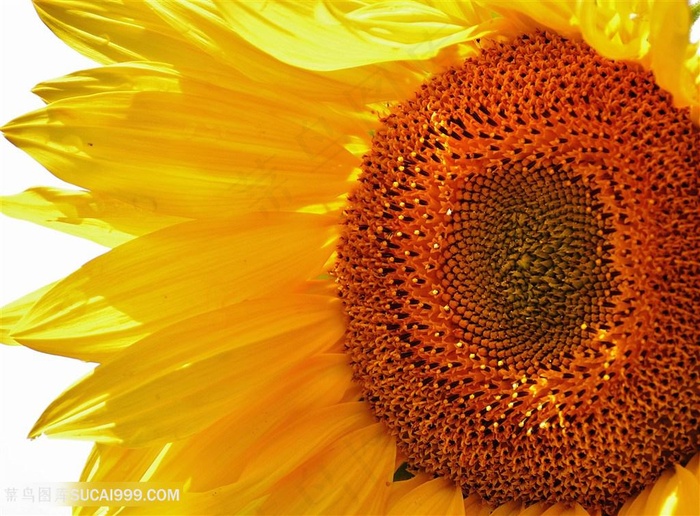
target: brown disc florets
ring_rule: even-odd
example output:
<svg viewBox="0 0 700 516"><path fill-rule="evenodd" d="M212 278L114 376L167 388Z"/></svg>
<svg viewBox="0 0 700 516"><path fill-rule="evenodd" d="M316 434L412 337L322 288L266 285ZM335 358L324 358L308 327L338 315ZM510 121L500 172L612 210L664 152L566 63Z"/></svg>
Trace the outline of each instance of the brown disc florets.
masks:
<svg viewBox="0 0 700 516"><path fill-rule="evenodd" d="M386 423L412 467L449 478L497 505L511 500L576 502L609 513L658 477L666 467L688 459L698 448L700 325L700 165L697 152L700 132L643 69L602 58L585 44L538 32L490 49L424 84L415 97L395 107L376 135L347 209L336 274L348 319L347 348L356 378L377 417Z"/></svg>

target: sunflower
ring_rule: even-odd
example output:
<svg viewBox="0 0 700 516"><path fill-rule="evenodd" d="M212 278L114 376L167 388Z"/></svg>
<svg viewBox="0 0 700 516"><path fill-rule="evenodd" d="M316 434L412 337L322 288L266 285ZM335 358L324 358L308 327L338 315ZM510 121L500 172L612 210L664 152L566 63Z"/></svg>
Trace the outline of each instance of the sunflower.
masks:
<svg viewBox="0 0 700 516"><path fill-rule="evenodd" d="M113 248L65 278L4 307L2 333L7 343L100 364L48 407L30 433L95 441L81 480L87 482L150 481L183 483L187 495L176 507L113 507L106 512L341 514L694 514L699 499L700 217L699 177L700 55L688 38L694 12L683 2L576 2L424 1L366 2L34 0L40 17L62 40L103 66L40 84L35 90L47 105L4 126L5 137L77 189L35 188L2 200L6 213L95 241Z"/></svg>

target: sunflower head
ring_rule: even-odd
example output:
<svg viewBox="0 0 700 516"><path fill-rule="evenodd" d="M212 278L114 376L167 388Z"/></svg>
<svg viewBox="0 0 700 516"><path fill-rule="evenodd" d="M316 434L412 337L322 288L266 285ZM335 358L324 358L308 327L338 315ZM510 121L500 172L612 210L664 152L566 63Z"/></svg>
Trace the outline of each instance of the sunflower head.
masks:
<svg viewBox="0 0 700 516"><path fill-rule="evenodd" d="M681 315L681 302L670 303L669 290L683 289L689 310L700 294L700 282L690 271L699 251L684 249L686 238L700 229L696 147L699 132L646 71L599 57L590 47L547 33L536 33L490 49L427 82L415 97L399 105L385 120L364 163L359 187L351 195L337 269L341 291L350 320L347 344L357 377L377 415L387 424L414 465L455 480L468 493L474 491L498 505L513 499L575 502L610 513L672 463L689 458L696 451L698 410L692 409L697 376L686 372L697 357L699 319ZM673 214L684 213L683 221L669 226ZM676 268L676 288L669 285L669 274ZM661 304L667 312L648 317ZM688 401L668 405L669 397ZM664 378L649 379L651 369Z"/></svg>
<svg viewBox="0 0 700 516"><path fill-rule="evenodd" d="M35 0L36 9L50 28L73 47L105 65L38 86L47 106L5 125L5 136L80 191L35 188L2 203L9 213L114 247L68 277L5 308L2 333L9 342L99 363L97 369L50 405L31 432L96 440L82 481L182 481L188 495L174 513L540 514L693 513L698 497L700 318L699 76L698 45L688 41L692 12L684 2L368 2Z"/></svg>

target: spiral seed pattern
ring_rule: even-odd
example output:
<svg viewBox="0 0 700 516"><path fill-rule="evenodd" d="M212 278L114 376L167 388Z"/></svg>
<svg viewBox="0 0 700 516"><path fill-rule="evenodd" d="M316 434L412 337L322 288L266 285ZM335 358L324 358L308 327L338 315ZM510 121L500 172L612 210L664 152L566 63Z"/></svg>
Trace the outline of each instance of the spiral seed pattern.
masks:
<svg viewBox="0 0 700 516"><path fill-rule="evenodd" d="M689 459L698 449L700 334L700 168L698 148L700 132L642 68L602 58L584 44L539 31L483 50L482 54L427 81L414 97L394 107L375 136L356 189L349 198L335 273L348 318L346 345L356 379L378 419L386 423L412 467L449 478L497 505L512 500L580 503L588 509L613 514L622 503L656 479L666 467Z"/></svg>

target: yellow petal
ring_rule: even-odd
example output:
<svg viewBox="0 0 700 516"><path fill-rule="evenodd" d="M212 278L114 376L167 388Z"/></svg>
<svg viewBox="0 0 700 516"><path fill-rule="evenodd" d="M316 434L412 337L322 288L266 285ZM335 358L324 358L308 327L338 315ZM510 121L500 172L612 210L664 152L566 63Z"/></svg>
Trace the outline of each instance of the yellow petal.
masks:
<svg viewBox="0 0 700 516"><path fill-rule="evenodd" d="M676 499L672 514L680 515L691 514L700 507L700 467L696 466L700 463L700 455L696 455L695 459L695 472L692 471L692 464L688 464L685 468L679 465L675 465L675 476L677 480L677 486L675 492Z"/></svg>
<svg viewBox="0 0 700 516"><path fill-rule="evenodd" d="M218 84L235 84L243 78L275 87L282 83L288 93L304 96L317 102L332 102L336 108L359 110L368 104L404 98L417 88L427 72L433 69L429 62L416 68L399 63L382 66L371 66L320 74L285 64L255 47L234 33L218 12L212 1L204 0L178 2L107 0L102 1L70 0L34 0L38 11L45 23L63 40L85 55L103 63L134 61L148 61L171 64L179 70L188 70L189 75L211 80L215 76ZM486 11L482 9L480 15L485 16Z"/></svg>
<svg viewBox="0 0 700 516"><path fill-rule="evenodd" d="M199 493L190 493L185 500L187 506L179 508L182 512L196 514L243 514L253 512L252 508L259 508L270 492L274 484L294 471L303 463L313 457L320 450L324 450L356 430L371 426L375 423L365 404L360 402L341 404L310 411L297 417L285 425L275 428L259 439L256 445L250 448L250 456L245 464L239 481L210 491Z"/></svg>
<svg viewBox="0 0 700 516"><path fill-rule="evenodd" d="M521 503L517 501L511 501L496 507L498 508L494 509L490 516L516 516L519 514L521 507Z"/></svg>
<svg viewBox="0 0 700 516"><path fill-rule="evenodd" d="M135 205L148 211L184 217L224 217L252 211L297 209L310 204L332 201L348 189L348 179L357 159L342 146L342 137L333 130L333 125L313 116L316 108L305 109L302 101L279 96L277 92L242 82L233 90L186 79L165 68L155 81L153 68L123 66L110 76L135 76L134 87L149 89L108 91L85 95L84 81L74 77L54 82L53 89L76 87L77 96L71 97L61 92L62 98L44 108L16 119L2 129L8 139L31 155L59 178L82 187ZM93 79L109 80L110 75L103 71L92 74Z"/></svg>
<svg viewBox="0 0 700 516"><path fill-rule="evenodd" d="M589 512L586 511L581 505L577 503L569 504L560 503L556 503L543 512L542 511L541 516L589 516Z"/></svg>
<svg viewBox="0 0 700 516"><path fill-rule="evenodd" d="M272 487L269 496L261 508L261 513L272 514L353 514L363 515L383 513L393 474L395 454L395 444L383 424L377 423L344 436L324 450L317 450L316 454Z"/></svg>
<svg viewBox="0 0 700 516"><path fill-rule="evenodd" d="M176 30L144 1L112 0L87 1L82 0L34 0L35 7L45 24L65 42L88 57L101 63L132 61L158 61L176 64L185 64L195 62L205 65L214 66L216 62L188 37L188 33ZM182 3L192 12L192 20L206 19L208 2L190 0Z"/></svg>
<svg viewBox="0 0 700 516"><path fill-rule="evenodd" d="M578 33L579 29L574 26L576 2L568 0L543 0L535 2L514 2L506 0L483 0L480 4L492 8L508 21L522 32L533 30L536 26L549 28L564 36L572 36Z"/></svg>
<svg viewBox="0 0 700 516"><path fill-rule="evenodd" d="M473 493L464 499L465 514L469 516L488 516L491 514L492 510L490 506L480 498L477 494Z"/></svg>
<svg viewBox="0 0 700 516"><path fill-rule="evenodd" d="M451 18L441 10L416 1L379 2L358 7L352 4L332 4L320 1L290 2L276 1L217 2L233 30L249 42L285 63L313 70L336 70L389 61L428 59L436 55L440 49L461 42L486 36L490 31L477 25L483 20L472 20L473 24Z"/></svg>
<svg viewBox="0 0 700 516"><path fill-rule="evenodd" d="M149 447L131 448L113 446L97 443L93 448L87 460L80 479L81 482L127 482L150 481L150 477L146 474L170 446L169 444Z"/></svg>
<svg viewBox="0 0 700 516"><path fill-rule="evenodd" d="M38 224L89 240L108 247L115 247L139 236L185 220L181 218L155 214L126 203L101 195L89 192L63 190L55 188L32 188L20 194L0 197L0 211L6 215Z"/></svg>
<svg viewBox="0 0 700 516"><path fill-rule="evenodd" d="M302 83L314 82L313 74L297 74L294 67L285 66L268 57L232 32L211 0L185 0L176 2L113 0L34 0L38 13L49 28L65 42L83 54L101 63L144 62L148 61L174 65L178 69L191 69L200 76L223 75L238 75L243 71L245 76L275 84L291 82L300 91L304 91Z"/></svg>
<svg viewBox="0 0 700 516"><path fill-rule="evenodd" d="M651 67L658 85L672 93L674 97L674 103L678 106L685 106L700 103L700 84L695 84L700 75L698 70L691 70L687 61L689 52L696 62L699 58L700 46L696 45L689 47L689 34L691 25L690 12L686 3L682 1L676 2L655 2L651 11L651 25L650 32L651 52Z"/></svg>
<svg viewBox="0 0 700 516"><path fill-rule="evenodd" d="M404 497L423 484L432 480L432 477L424 472L416 471L414 476L406 480L397 481L393 481L390 487L389 499L387 503L388 511L391 511L394 506ZM405 459L403 459L397 455L397 468L405 462Z"/></svg>
<svg viewBox="0 0 700 516"><path fill-rule="evenodd" d="M540 516L544 513L547 508L547 504L542 502L538 502L527 507L523 507L518 513L518 516Z"/></svg>
<svg viewBox="0 0 700 516"><path fill-rule="evenodd" d="M51 283L24 296L0 308L0 342L7 345L20 345L11 335L17 324L39 299L40 299L57 284Z"/></svg>
<svg viewBox="0 0 700 516"><path fill-rule="evenodd" d="M286 428L294 425L299 415L336 404L349 382L351 375L345 355L318 355L300 364L297 371L289 375L290 382L281 382L259 399L254 397L247 401L245 409L235 405L227 416L210 427L184 440L161 446L134 448L100 444L95 446L81 477L82 482L130 482L137 481L185 483L190 492L209 490L236 481L247 456L255 456L248 448L272 427ZM176 504L170 511L157 509L161 513L182 513L183 507ZM98 513L98 507L78 510L79 515ZM224 513L229 509L223 504L217 510ZM154 505L142 509L154 511ZM127 513L133 513L134 509L130 507ZM182 498L190 496L187 492Z"/></svg>
<svg viewBox="0 0 700 516"><path fill-rule="evenodd" d="M101 482L117 483L128 482L148 482L152 481L150 473L171 446L170 444L159 446L136 448L128 448L99 444L95 444L87 460L80 478L80 482L89 482L97 486ZM113 505L109 507L89 506L73 507L73 516L125 514L120 507ZM153 510L154 504L147 505Z"/></svg>
<svg viewBox="0 0 700 516"><path fill-rule="evenodd" d="M635 516L639 514L643 514L643 510L646 506L651 491L651 487L649 487L625 503L619 512L617 516Z"/></svg>
<svg viewBox="0 0 700 516"><path fill-rule="evenodd" d="M493 10L489 7L481 5L480 2L457 0L424 0L423 3L431 8L436 9L448 16L450 20L456 23L464 25L473 25L486 22L493 19Z"/></svg>
<svg viewBox="0 0 700 516"><path fill-rule="evenodd" d="M461 489L452 482L443 478L436 478L418 486L404 496L389 508L388 515L427 515L431 514L452 515L464 515L464 504Z"/></svg>
<svg viewBox="0 0 700 516"><path fill-rule="evenodd" d="M577 12L584 40L602 55L610 59L623 60L640 60L649 50L649 12L648 7L644 2L632 3L607 1L598 3L590 2L582 2Z"/></svg>
<svg viewBox="0 0 700 516"><path fill-rule="evenodd" d="M279 298L256 299L190 318L166 328L135 344L111 361L97 368L86 378L67 391L48 407L31 432L31 438L43 433L60 436L92 439L101 442L114 442L135 446L144 446L183 438L211 424L231 407L236 407L282 383L299 361L326 348L342 336L344 328L340 310L333 298L296 295L286 295Z"/></svg>
<svg viewBox="0 0 700 516"><path fill-rule="evenodd" d="M641 514L655 514L667 516L685 516L697 514L697 510L700 505L700 454L696 454L685 467L678 465L664 472L654 484L649 486L633 499L627 502L619 512L619 516L635 516Z"/></svg>
<svg viewBox="0 0 700 516"><path fill-rule="evenodd" d="M661 483L652 490L646 510L652 509L662 515L675 516L685 516L691 514L695 514L700 506L700 483L697 477L692 474L689 470L677 464L671 472L671 477L669 482L665 486Z"/></svg>
<svg viewBox="0 0 700 516"><path fill-rule="evenodd" d="M321 216L300 214L254 214L231 221L191 222L169 227L131 241L93 260L59 283L39 300L15 327L11 336L24 345L46 352L79 358L89 361L101 361L114 352L155 331L185 318L244 300L303 285L304 281L319 274L330 253L325 247L334 221Z"/></svg>
<svg viewBox="0 0 700 516"><path fill-rule="evenodd" d="M154 481L178 481L189 480L191 491L205 491L237 481L245 464L254 457L264 442L263 436L276 428L287 428L303 414L341 402L345 390L350 386L351 372L345 355L323 354L302 361L283 378L271 385L259 395L250 397L229 409L225 417L211 426L185 440L174 443L172 447L153 476ZM201 464L207 464L208 468L201 468Z"/></svg>
<svg viewBox="0 0 700 516"><path fill-rule="evenodd" d="M308 127L325 123L328 127L337 126L335 137L350 139L345 132L341 132L347 122L342 119L352 114L351 105L362 109L367 100L352 102L355 93L348 84L322 78L316 74L305 72L308 76L299 84L297 92L291 91L285 76L285 95L279 95L279 77L267 77L267 84L261 84L260 78L253 78L223 67L203 72L195 67L196 63L176 67L161 63L121 63L75 72L63 77L43 82L36 86L33 91L48 103L108 93L127 92L163 92L169 94L181 94L201 99L211 98L215 103L225 101L229 108L218 116L225 116L231 111L239 110L246 113L253 107L260 117L259 124L249 127L251 131L261 130L257 125L266 125L265 130L269 132L278 118L290 119ZM406 66L395 72L397 76L416 74L410 67ZM376 86L382 89L381 80L389 80L389 76L376 77ZM256 59L265 55L257 51ZM319 101L332 101L328 105ZM406 79L400 79L401 84L406 83ZM277 66L286 66L276 61ZM369 100L376 101L374 96ZM324 96L324 88L328 90Z"/></svg>
<svg viewBox="0 0 700 516"><path fill-rule="evenodd" d="M241 477L246 483L259 482L269 487L273 478L280 479L292 471L317 450L325 448L333 444L342 436L350 433L357 429L373 425L374 420L366 405L360 402L355 402L326 407L310 412L304 417L299 417L291 424L276 428L258 440L258 449L251 450L250 460L244 468ZM270 466L276 464L274 475L270 475Z"/></svg>
<svg viewBox="0 0 700 516"><path fill-rule="evenodd" d="M47 103L53 103L61 100L88 96L112 92L160 91L171 93L179 93L183 91L182 73L168 64L140 63L113 64L81 71L77 71L63 77L47 80L35 86L32 91Z"/></svg>

